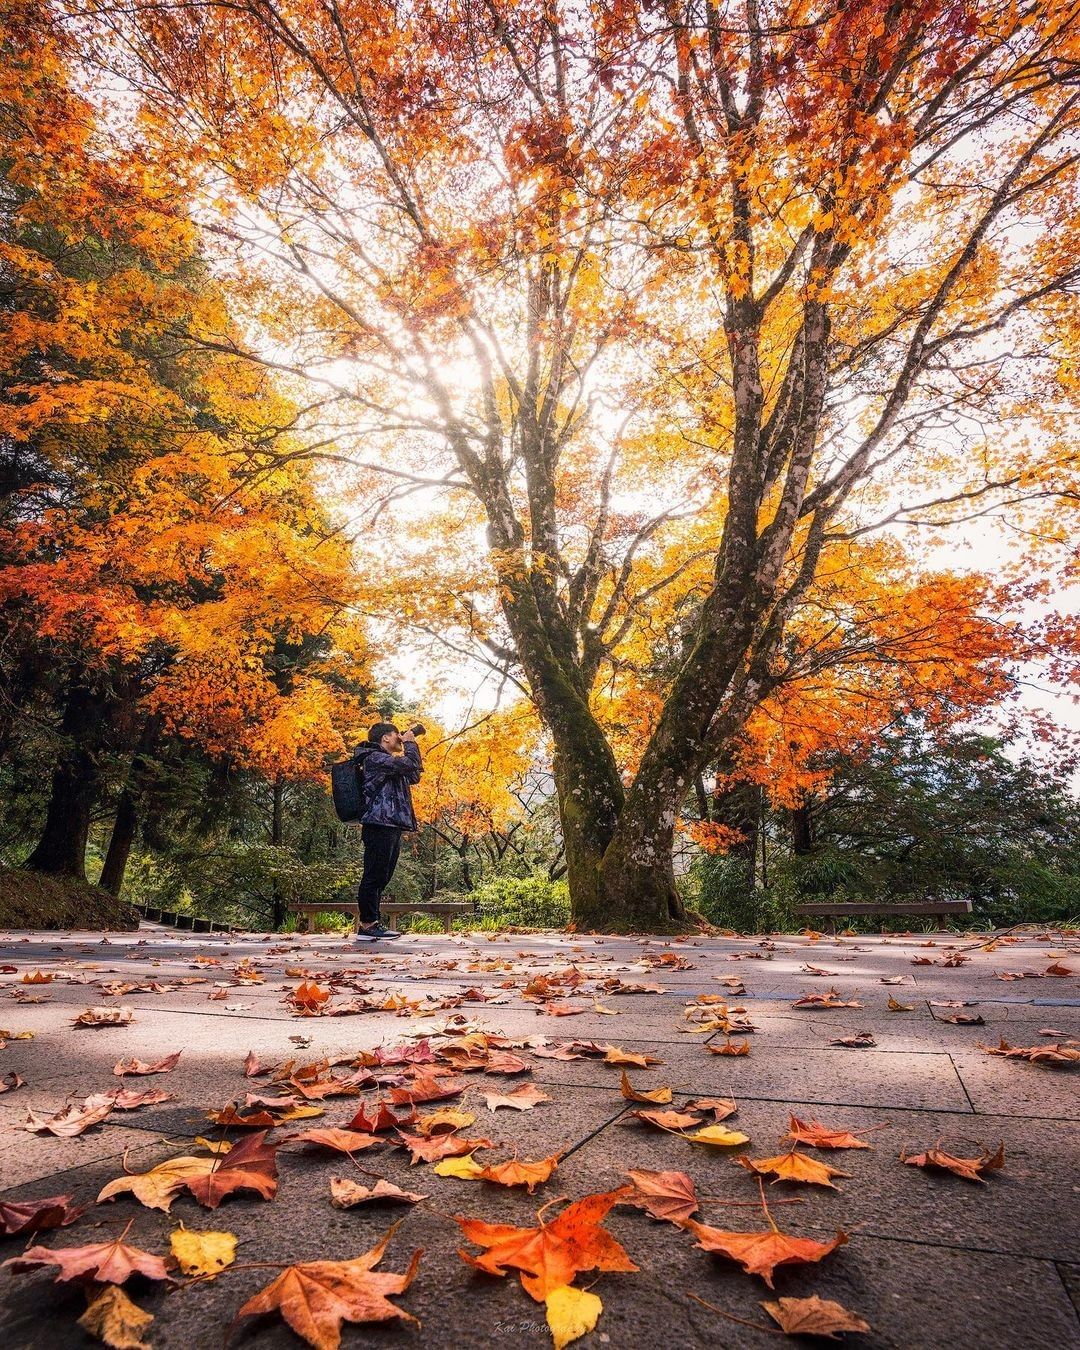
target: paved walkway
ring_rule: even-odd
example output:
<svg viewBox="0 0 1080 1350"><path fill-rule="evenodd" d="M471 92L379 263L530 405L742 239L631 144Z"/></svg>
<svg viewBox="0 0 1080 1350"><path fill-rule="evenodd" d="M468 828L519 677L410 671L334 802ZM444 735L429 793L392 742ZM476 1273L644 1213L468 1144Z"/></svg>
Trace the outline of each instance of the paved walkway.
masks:
<svg viewBox="0 0 1080 1350"><path fill-rule="evenodd" d="M1080 978L1043 974L1049 965L1080 973L1080 941L1045 933L984 947L976 937L634 940L479 934L472 938L405 937L395 944L348 945L338 938L254 935L225 939L145 927L104 941L92 934L0 936L0 1025L11 1037L0 1052L0 1077L14 1072L27 1084L0 1095L0 1202L69 1193L90 1203L105 1183L191 1149L212 1128L205 1114L249 1093L275 1093L269 1078L244 1078L244 1057L250 1050L265 1065L330 1058L341 1064L375 1048L486 1030L525 1043L526 1039L598 1041L661 1061L647 1070L629 1070L638 1088L672 1087L676 1107L700 1096L733 1097L739 1105L727 1125L749 1134L750 1145L735 1150L710 1150L628 1119L617 1068L593 1057L554 1059L533 1054L543 1040L516 1046L529 1071L511 1077L469 1072L463 1103L477 1123L464 1132L503 1144L502 1157L560 1155L558 1170L531 1198L522 1190L438 1176L389 1145L356 1156L357 1163L429 1199L413 1207L330 1206L330 1177L375 1184L344 1156L284 1147L279 1154L280 1190L272 1202L248 1194L230 1198L215 1212L178 1198L170 1215L141 1207L130 1195L93 1207L76 1224L35 1239L54 1247L102 1241L133 1220L128 1242L163 1256L179 1219L190 1228L227 1229L240 1237L238 1263L347 1259L368 1250L395 1219L404 1219L382 1264L403 1272L414 1248L425 1249L412 1287L395 1300L423 1323L343 1328L343 1341L433 1348L551 1345L542 1305L528 1299L512 1273L501 1281L475 1272L458 1255L457 1213L505 1224L530 1225L537 1208L557 1196L577 1197L623 1185L628 1167L685 1171L695 1180L703 1223L735 1231L764 1227L755 1179L730 1161L780 1153L790 1114L836 1128L872 1130L873 1150L814 1154L851 1174L836 1190L771 1186L772 1214L785 1231L826 1240L840 1226L851 1236L847 1245L817 1265L781 1267L776 1294L835 1299L872 1324L850 1343L902 1349L1080 1347L1080 1072L987 1055L980 1047L1004 1037L1015 1047L1080 1037ZM776 1346L777 1335L725 1319L690 1296L764 1327L759 1301L776 1296L736 1264L698 1249L688 1233L620 1204L606 1222L641 1272L603 1275L594 1285L605 1311L591 1334L576 1343L639 1350L643 1347ZM239 1269L171 1292L135 1278L127 1287L154 1319L148 1341L157 1349L216 1347L240 1305L274 1276L266 1269ZM0 1272L0 1346L43 1350L90 1344L75 1322L86 1304L75 1286L53 1284L51 1271ZM118 1112L76 1139L32 1134L20 1129L28 1111L57 1111L69 1099L123 1085L166 1089L177 1099ZM698 995L727 996L755 1028L746 1057L711 1054L722 1033L702 1036L683 1015ZM1006 1166L986 1186L904 1165L899 1152L918 1153L939 1143L953 1154L973 1156L1004 1143ZM305 977L333 990L329 1010L358 1000L406 1007L333 1016L299 1017L284 999ZM301 1344L275 1317L245 1320L229 1344L264 1347ZM530 1111L488 1112L483 1093L534 1083L551 1098ZM71 1029L72 1016L91 1006L123 1005L134 1011L128 1026ZM343 1125L360 1104L355 1096L321 1101L325 1117L272 1131L271 1139L308 1125ZM115 1078L112 1066L126 1056L150 1063L183 1051L173 1071L152 1076ZM794 1000L832 988L859 1008L797 1009ZM571 971L569 995L536 1003L537 979ZM868 1029L873 1048L832 1046ZM981 1015L986 1025L959 1025L945 1020L958 1012ZM27 1238L0 1241L0 1256L17 1255ZM114 983L152 986L109 995ZM617 992L617 982L663 992ZM587 1009L573 1016L554 1015L566 1005ZM22 983L39 969L50 983ZM889 997L913 1011L888 1011Z"/></svg>

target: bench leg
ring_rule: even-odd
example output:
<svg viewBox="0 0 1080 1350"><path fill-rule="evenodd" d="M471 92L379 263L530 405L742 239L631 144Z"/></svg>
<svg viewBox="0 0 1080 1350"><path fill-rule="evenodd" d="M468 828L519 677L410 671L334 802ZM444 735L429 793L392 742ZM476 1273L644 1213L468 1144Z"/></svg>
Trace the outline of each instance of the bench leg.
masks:
<svg viewBox="0 0 1080 1350"><path fill-rule="evenodd" d="M444 930L447 935L452 934L453 928L452 929L453 916L447 913L444 917Z"/></svg>

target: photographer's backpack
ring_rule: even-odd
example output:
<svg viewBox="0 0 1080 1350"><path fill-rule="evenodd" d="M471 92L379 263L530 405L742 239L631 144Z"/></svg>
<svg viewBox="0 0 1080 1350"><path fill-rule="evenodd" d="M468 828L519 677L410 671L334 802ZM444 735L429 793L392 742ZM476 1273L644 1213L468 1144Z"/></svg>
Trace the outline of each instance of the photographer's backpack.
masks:
<svg viewBox="0 0 1080 1350"><path fill-rule="evenodd" d="M363 813L363 796L364 774L362 758L353 755L349 760L331 765L331 786L334 808L339 819L344 822L357 822Z"/></svg>

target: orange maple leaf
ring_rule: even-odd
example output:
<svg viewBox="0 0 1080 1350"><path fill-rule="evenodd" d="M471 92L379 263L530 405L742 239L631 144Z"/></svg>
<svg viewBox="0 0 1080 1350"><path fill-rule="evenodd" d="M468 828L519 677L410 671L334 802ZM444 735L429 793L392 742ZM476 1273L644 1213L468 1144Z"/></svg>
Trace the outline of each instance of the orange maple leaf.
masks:
<svg viewBox="0 0 1080 1350"><path fill-rule="evenodd" d="M467 1264L493 1275L503 1276L509 1267L519 1271L523 1288L539 1303L553 1290L571 1283L579 1272L590 1270L634 1272L639 1269L618 1242L600 1224L613 1205L630 1194L632 1187L623 1187L614 1191L589 1195L571 1204L553 1222L544 1224L538 1211L538 1227L522 1228L455 1216L467 1240L485 1249L479 1258L459 1249L459 1254Z"/></svg>
<svg viewBox="0 0 1080 1350"><path fill-rule="evenodd" d="M248 1300L237 1313L236 1320L277 1310L293 1330L317 1350L338 1350L342 1322L365 1323L386 1321L397 1318L419 1324L416 1318L390 1302L389 1297L406 1291L414 1277L423 1253L421 1248L414 1251L408 1269L402 1274L374 1271L396 1229L395 1224L374 1248L353 1260L306 1262L288 1266L268 1285Z"/></svg>

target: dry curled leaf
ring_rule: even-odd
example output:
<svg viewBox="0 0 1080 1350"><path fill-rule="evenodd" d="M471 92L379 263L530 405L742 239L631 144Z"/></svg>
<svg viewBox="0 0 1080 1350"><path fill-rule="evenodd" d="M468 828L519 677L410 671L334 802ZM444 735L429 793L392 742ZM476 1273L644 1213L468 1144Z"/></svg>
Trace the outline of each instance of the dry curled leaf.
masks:
<svg viewBox="0 0 1080 1350"><path fill-rule="evenodd" d="M382 1202L414 1204L429 1198L422 1194L408 1192L382 1178L378 1179L374 1187L369 1188L353 1181L341 1178L332 1178L330 1182L331 1200L333 1207L343 1209L352 1208L365 1203Z"/></svg>
<svg viewBox="0 0 1080 1350"><path fill-rule="evenodd" d="M99 1006L88 1008L74 1018L72 1025L78 1027L82 1026L97 1027L129 1025L133 1019L133 1011L131 1007L124 1005L114 1007L105 1007Z"/></svg>
<svg viewBox="0 0 1080 1350"><path fill-rule="evenodd" d="M153 1315L138 1307L117 1284L109 1284L104 1287L78 1319L78 1323L86 1332L114 1350L151 1350L143 1335L153 1319Z"/></svg>
<svg viewBox="0 0 1080 1350"><path fill-rule="evenodd" d="M817 1148L828 1149L868 1149L872 1147L853 1133L828 1127L815 1120L804 1121L792 1114L789 1118L789 1131L785 1138Z"/></svg>
<svg viewBox="0 0 1080 1350"><path fill-rule="evenodd" d="M791 1006L797 1008L858 1008L863 1005L854 1000L843 1000L834 987L824 993L809 992L793 1002Z"/></svg>
<svg viewBox="0 0 1080 1350"><path fill-rule="evenodd" d="M843 1307L840 1303L814 1295L806 1298L783 1297L774 1302L762 1301L761 1305L786 1334L834 1338L845 1332L868 1332L873 1329L865 1320Z"/></svg>
<svg viewBox="0 0 1080 1350"><path fill-rule="evenodd" d="M1000 1037L999 1047L981 1046L985 1053L1012 1059L1021 1059L1032 1063L1064 1068L1080 1066L1080 1047L1070 1044L1061 1044L1037 1045L1029 1047L1013 1047L1004 1038Z"/></svg>
<svg viewBox="0 0 1080 1350"><path fill-rule="evenodd" d="M716 1147L732 1147L750 1142L749 1136L742 1132L729 1130L718 1124L714 1124L703 1128L691 1134L681 1136L691 1142Z"/></svg>
<svg viewBox="0 0 1080 1350"><path fill-rule="evenodd" d="M614 1191L589 1195L571 1204L551 1222L539 1221L535 1228L521 1228L455 1216L467 1241L484 1249L480 1257L458 1250L464 1262L491 1275L504 1276L508 1268L519 1270L522 1285L534 1300L542 1303L553 1290L571 1284L578 1273L595 1269L607 1272L636 1272L639 1268L601 1223L613 1205L630 1193L631 1188L624 1187Z"/></svg>
<svg viewBox="0 0 1080 1350"><path fill-rule="evenodd" d="M721 1046L710 1044L706 1047L710 1053L725 1056L747 1056L751 1053L748 1041L736 1042L728 1038Z"/></svg>
<svg viewBox="0 0 1080 1350"><path fill-rule="evenodd" d="M636 1119L656 1128L669 1131L681 1131L703 1124L697 1115L673 1110L669 1111L655 1110L637 1110L628 1113L627 1121Z"/></svg>
<svg viewBox="0 0 1080 1350"><path fill-rule="evenodd" d="M900 1012L898 1011L909 1012L915 1010L915 1005L901 1003L893 997L891 995L887 1002L887 1010L893 1012Z"/></svg>
<svg viewBox="0 0 1080 1350"><path fill-rule="evenodd" d="M952 1155L939 1148L935 1147L917 1155L900 1154L900 1160L908 1165L934 1170L947 1171L968 1180L986 1184L986 1180L982 1173L1003 1168L1005 1164L1004 1144L1000 1144L993 1154L986 1152L976 1158L963 1158Z"/></svg>
<svg viewBox="0 0 1080 1350"><path fill-rule="evenodd" d="M847 1037L836 1038L829 1041L830 1046L859 1049L875 1047L877 1043L872 1033L868 1029Z"/></svg>
<svg viewBox="0 0 1080 1350"><path fill-rule="evenodd" d="M37 1116L33 1111L29 1112L24 1127L27 1131L39 1134L48 1133L58 1137L74 1137L106 1119L115 1107L111 1099L98 1097L70 1103L54 1114L47 1117Z"/></svg>
<svg viewBox="0 0 1080 1350"><path fill-rule="evenodd" d="M695 1099L687 1103L686 1110L701 1112L712 1112L714 1123L719 1123L737 1112L737 1103L732 1099L705 1097Z"/></svg>
<svg viewBox="0 0 1080 1350"><path fill-rule="evenodd" d="M415 1250L407 1270L401 1274L374 1271L398 1225L393 1226L376 1246L362 1256L346 1261L314 1261L287 1266L270 1284L246 1301L237 1314L235 1320L276 1311L300 1337L316 1350L338 1350L343 1322L362 1324L400 1319L418 1324L417 1319L389 1300L409 1289L422 1256L422 1249Z"/></svg>
<svg viewBox="0 0 1080 1350"><path fill-rule="evenodd" d="M11 1236L53 1229L69 1225L78 1219L85 1211L85 1207L71 1207L72 1195L68 1194L24 1202L0 1200L0 1235Z"/></svg>
<svg viewBox="0 0 1080 1350"><path fill-rule="evenodd" d="M25 1080L12 1070L0 1080L0 1094L17 1089L26 1085Z"/></svg>
<svg viewBox="0 0 1080 1350"><path fill-rule="evenodd" d="M664 1086L644 1092L634 1087L630 1082L624 1069L621 1075L620 1082L622 1096L627 1100L653 1104L667 1104L672 1102L672 1091L670 1087Z"/></svg>
<svg viewBox="0 0 1080 1350"><path fill-rule="evenodd" d="M116 1064L112 1071L115 1076L137 1075L143 1076L169 1072L177 1065L183 1050L179 1050L154 1064L147 1064L135 1058L123 1059Z"/></svg>

